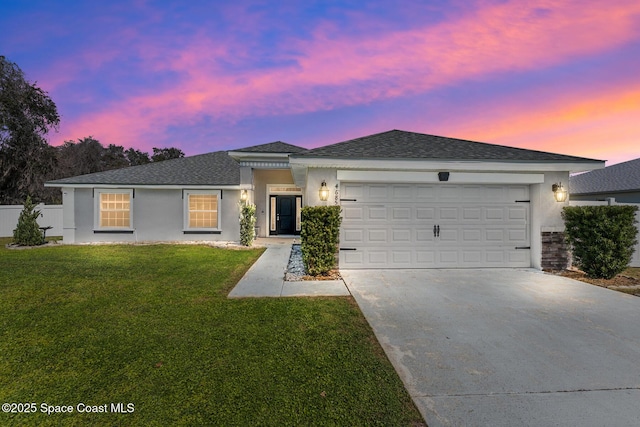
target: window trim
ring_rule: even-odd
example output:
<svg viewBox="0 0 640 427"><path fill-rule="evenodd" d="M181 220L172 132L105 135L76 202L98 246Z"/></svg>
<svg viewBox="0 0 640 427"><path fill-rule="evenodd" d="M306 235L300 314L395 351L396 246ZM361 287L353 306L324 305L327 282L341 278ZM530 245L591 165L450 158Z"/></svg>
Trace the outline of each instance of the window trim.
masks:
<svg viewBox="0 0 640 427"><path fill-rule="evenodd" d="M94 194L94 232L99 233L130 233L134 231L134 189L109 189L105 188L103 189L95 189ZM100 223L101 203L100 202L102 194L129 194L129 227L109 227L101 226Z"/></svg>
<svg viewBox="0 0 640 427"><path fill-rule="evenodd" d="M221 190L183 190L183 234L220 234L222 229L221 222L221 204L222 200L221 195ZM189 195L212 195L217 197L217 227L189 227Z"/></svg>

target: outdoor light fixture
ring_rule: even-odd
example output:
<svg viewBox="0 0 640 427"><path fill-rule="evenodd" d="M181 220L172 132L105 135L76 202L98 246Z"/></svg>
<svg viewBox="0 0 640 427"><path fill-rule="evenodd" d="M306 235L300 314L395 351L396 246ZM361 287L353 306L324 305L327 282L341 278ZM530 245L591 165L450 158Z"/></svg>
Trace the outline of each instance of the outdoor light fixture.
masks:
<svg viewBox="0 0 640 427"><path fill-rule="evenodd" d="M248 198L248 194L247 190L242 190L241 193L240 198L242 202L246 202Z"/></svg>
<svg viewBox="0 0 640 427"><path fill-rule="evenodd" d="M555 200L558 202L562 202L566 201L568 193L566 189L562 186L562 183L552 184L552 190L554 194Z"/></svg>
<svg viewBox="0 0 640 427"><path fill-rule="evenodd" d="M321 186L319 190L319 196L322 202L323 201L327 201L329 196L329 190L325 181L323 179Z"/></svg>

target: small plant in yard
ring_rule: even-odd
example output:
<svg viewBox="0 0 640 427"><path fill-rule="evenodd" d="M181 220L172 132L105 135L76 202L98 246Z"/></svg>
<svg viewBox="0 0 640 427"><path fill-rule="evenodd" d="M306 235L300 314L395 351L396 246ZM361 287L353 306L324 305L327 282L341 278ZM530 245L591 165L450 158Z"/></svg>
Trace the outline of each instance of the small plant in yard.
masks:
<svg viewBox="0 0 640 427"><path fill-rule="evenodd" d="M41 245L43 242L43 236L38 224L37 219L40 215L40 211L35 209L36 206L28 195L19 217L16 229L14 229L13 234L14 243L24 246L32 246Z"/></svg>
<svg viewBox="0 0 640 427"><path fill-rule="evenodd" d="M241 204L240 229L240 243L245 246L251 246L253 243L255 235L256 213L256 206L253 204Z"/></svg>
<svg viewBox="0 0 640 427"><path fill-rule="evenodd" d="M311 275L322 275L328 273L335 265L335 256L338 246L340 222L341 224L340 210L340 206L309 206L303 208L301 214L301 247L304 264L307 272Z"/></svg>
<svg viewBox="0 0 640 427"><path fill-rule="evenodd" d="M591 278L599 278L610 279L625 270L631 261L638 231L635 225L635 214L638 208L634 206L574 206L564 208L562 214L566 227L565 232L566 240L570 245L575 264Z"/></svg>

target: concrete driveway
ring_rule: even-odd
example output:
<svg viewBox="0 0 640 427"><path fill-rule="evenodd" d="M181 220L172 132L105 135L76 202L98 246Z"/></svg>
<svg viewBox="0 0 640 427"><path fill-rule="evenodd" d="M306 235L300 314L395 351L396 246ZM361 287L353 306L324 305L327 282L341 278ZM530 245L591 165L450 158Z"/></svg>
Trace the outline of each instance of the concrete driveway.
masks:
<svg viewBox="0 0 640 427"><path fill-rule="evenodd" d="M636 426L640 423L640 298L532 270L489 269L485 270L360 270L341 271L343 278L430 427L443 425L462 426Z"/></svg>

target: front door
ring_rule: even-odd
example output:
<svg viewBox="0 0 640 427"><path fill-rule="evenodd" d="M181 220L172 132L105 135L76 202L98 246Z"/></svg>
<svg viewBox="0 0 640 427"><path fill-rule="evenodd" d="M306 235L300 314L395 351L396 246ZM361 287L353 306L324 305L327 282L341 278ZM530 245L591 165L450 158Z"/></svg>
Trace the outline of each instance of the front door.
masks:
<svg viewBox="0 0 640 427"><path fill-rule="evenodd" d="M295 230L296 208L296 196L287 196L277 195L276 198L276 234L294 234Z"/></svg>

